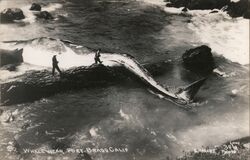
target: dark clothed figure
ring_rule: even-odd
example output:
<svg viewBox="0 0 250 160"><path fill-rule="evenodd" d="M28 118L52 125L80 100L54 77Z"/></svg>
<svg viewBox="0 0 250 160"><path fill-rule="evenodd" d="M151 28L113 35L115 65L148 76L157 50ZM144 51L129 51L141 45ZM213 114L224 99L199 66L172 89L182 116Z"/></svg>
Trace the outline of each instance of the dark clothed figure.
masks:
<svg viewBox="0 0 250 160"><path fill-rule="evenodd" d="M54 77L55 69L59 72L60 76L62 72L61 71L59 67L58 66L59 61L58 63L56 56L56 55L54 55L52 59L52 66L53 66L52 70L52 74Z"/></svg>
<svg viewBox="0 0 250 160"><path fill-rule="evenodd" d="M101 65L102 61L100 61L100 57L101 55L100 54L100 50L98 50L95 55L95 59L94 57L95 61L96 64L100 63Z"/></svg>

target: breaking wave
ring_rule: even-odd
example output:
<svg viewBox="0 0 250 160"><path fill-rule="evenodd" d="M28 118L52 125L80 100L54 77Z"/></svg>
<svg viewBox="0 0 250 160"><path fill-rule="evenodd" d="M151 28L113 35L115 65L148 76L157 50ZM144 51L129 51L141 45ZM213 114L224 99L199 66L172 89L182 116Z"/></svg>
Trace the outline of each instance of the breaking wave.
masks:
<svg viewBox="0 0 250 160"><path fill-rule="evenodd" d="M176 15L186 15L191 17L188 27L190 29L194 32L194 36L196 39L196 43L192 44L197 46L203 44L210 46L215 53L223 56L233 62L239 63L243 65L249 64L249 20L241 17L235 18L230 17L227 13L222 10L217 10L216 9L217 13L209 13L213 10L190 10L187 12L182 12L183 7L179 8L169 7L165 7L165 3L163 3L158 0L149 1L147 0L143 0L144 2L160 6L164 8L165 12Z"/></svg>
<svg viewBox="0 0 250 160"><path fill-rule="evenodd" d="M242 18L237 18L233 19L224 12L220 11L214 14L210 14L204 11L203 12L195 11L197 12L192 12L193 16L192 17L191 22L188 27L193 30L202 43L209 45L217 54L221 55L230 60L244 65L249 63L249 20Z"/></svg>

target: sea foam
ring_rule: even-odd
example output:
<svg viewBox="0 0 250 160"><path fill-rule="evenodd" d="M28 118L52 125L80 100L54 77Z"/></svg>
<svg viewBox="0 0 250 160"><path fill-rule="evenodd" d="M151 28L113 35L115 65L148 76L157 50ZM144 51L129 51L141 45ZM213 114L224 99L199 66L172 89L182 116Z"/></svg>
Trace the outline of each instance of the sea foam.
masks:
<svg viewBox="0 0 250 160"><path fill-rule="evenodd" d="M191 44L197 46L203 44L205 44L212 48L212 51L217 54L223 56L231 61L239 63L243 65L249 64L249 20L245 19L241 17L237 18L232 18L225 12L221 10L218 10L218 13L209 13L213 10L190 10L187 12L182 12L183 7L178 8L170 7L165 7L165 2L157 0L151 0L153 1L145 0L141 0L141 1L155 5L163 7L165 12L172 14L179 14L181 17L181 14L189 15L191 16L191 20L188 26L188 28L192 30L198 39L196 44ZM240 0L230 0L236 2Z"/></svg>
<svg viewBox="0 0 250 160"><path fill-rule="evenodd" d="M221 55L230 60L244 65L249 63L249 20L242 18L232 18L228 16L225 12L221 12L213 14L210 14L205 11L191 11L192 16L191 23L187 26L194 32L203 44L206 44L211 47L213 52L217 54Z"/></svg>

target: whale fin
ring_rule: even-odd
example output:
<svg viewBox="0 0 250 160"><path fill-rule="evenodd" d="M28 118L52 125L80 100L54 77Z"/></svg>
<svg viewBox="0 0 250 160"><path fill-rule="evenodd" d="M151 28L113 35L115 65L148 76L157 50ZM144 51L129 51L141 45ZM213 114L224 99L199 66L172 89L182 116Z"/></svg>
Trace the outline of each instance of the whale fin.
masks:
<svg viewBox="0 0 250 160"><path fill-rule="evenodd" d="M176 94L180 97L187 101L192 101L194 97L200 88L204 83L207 78L203 78L201 79L196 81L190 84L184 88L181 88Z"/></svg>

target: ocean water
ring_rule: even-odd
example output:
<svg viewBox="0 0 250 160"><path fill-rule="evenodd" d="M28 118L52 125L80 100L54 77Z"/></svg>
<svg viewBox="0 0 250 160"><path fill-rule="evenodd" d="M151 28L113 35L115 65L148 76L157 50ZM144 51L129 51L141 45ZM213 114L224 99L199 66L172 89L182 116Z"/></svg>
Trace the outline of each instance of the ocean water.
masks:
<svg viewBox="0 0 250 160"><path fill-rule="evenodd" d="M75 66L92 64L92 50L100 48L103 52L112 53L125 53L134 56L141 64L167 61L168 65L164 73L154 78L159 84L173 88L186 85L202 77L185 69L181 64L181 55L188 49L205 43L210 46L216 58L217 72L210 75L204 85L198 93L192 109L187 110L153 94L143 85L130 79L125 80L113 85L79 90L62 93L33 102L1 107L4 111L0 116L0 159L16 159L21 157L25 159L61 159L66 156L70 159L76 159L80 157L79 153L61 154L24 154L22 149L60 149L65 150L69 148L103 148L107 147L128 148L128 153L89 153L92 159L141 159L145 160L175 158L182 155L184 151L188 151L205 146L219 145L229 140L247 136L249 132L249 57L249 31L248 20L240 18L232 19L222 11L215 14L209 14L210 11L192 11L187 14L180 14L180 9L164 7L164 3L160 1L104 0L106 1L88 0L84 1L78 0L36 0L44 5L43 9L51 12L56 19L52 21L37 20L29 10L32 1L24 0L17 1L11 0L1 0L0 5L0 10L9 7L17 7L23 9L26 19L12 24L0 24L0 31L1 41L17 41L38 38L25 44L0 43L0 47L9 49L24 48L24 62L17 70L12 72L2 69L0 78L3 83L28 70L50 69L51 56L58 53L59 66L65 69ZM49 37L71 41L79 47L78 53L60 41L51 41L45 38L38 37ZM11 152L13 148L20 152Z"/></svg>

